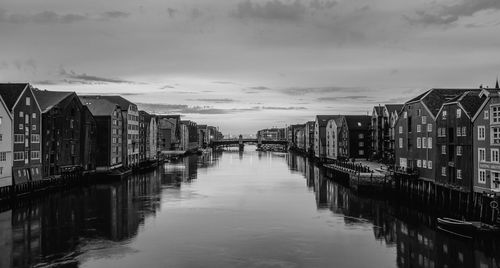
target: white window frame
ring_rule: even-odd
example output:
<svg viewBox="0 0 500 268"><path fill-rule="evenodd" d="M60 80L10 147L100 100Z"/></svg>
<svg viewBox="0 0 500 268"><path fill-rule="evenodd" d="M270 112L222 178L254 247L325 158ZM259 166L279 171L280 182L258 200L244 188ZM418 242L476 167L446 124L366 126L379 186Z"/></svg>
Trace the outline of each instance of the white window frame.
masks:
<svg viewBox="0 0 500 268"><path fill-rule="evenodd" d="M463 147L459 145L457 146L456 147L456 155L458 156L462 156L463 151Z"/></svg>
<svg viewBox="0 0 500 268"><path fill-rule="evenodd" d="M422 115L422 124L426 124L426 119L428 118L424 115L423 117Z"/></svg>
<svg viewBox="0 0 500 268"><path fill-rule="evenodd" d="M432 137L428 137L427 140L428 144L427 147L428 149L432 149L433 145L432 147Z"/></svg>
<svg viewBox="0 0 500 268"><path fill-rule="evenodd" d="M467 130L466 126L463 126L462 129L462 136L466 136L467 131L465 130Z"/></svg>
<svg viewBox="0 0 500 268"><path fill-rule="evenodd" d="M427 161L426 160L422 160L422 168L427 168Z"/></svg>
<svg viewBox="0 0 500 268"><path fill-rule="evenodd" d="M480 162L484 162L482 163L486 162L486 149L484 148L478 148L478 161Z"/></svg>
<svg viewBox="0 0 500 268"><path fill-rule="evenodd" d="M421 137L417 137L417 142L416 140L417 146L417 148L420 149L422 145L422 142Z"/></svg>
<svg viewBox="0 0 500 268"><path fill-rule="evenodd" d="M456 178L458 179L462 179L462 170L461 169L457 169Z"/></svg>
<svg viewBox="0 0 500 268"><path fill-rule="evenodd" d="M486 184L486 170L482 169L478 169L478 183L481 184ZM484 176L481 176L482 175Z"/></svg>
<svg viewBox="0 0 500 268"><path fill-rule="evenodd" d="M422 148L427 148L427 139L428 138L424 137L422 139Z"/></svg>
<svg viewBox="0 0 500 268"><path fill-rule="evenodd" d="M441 153L442 155L446 155L447 154L446 145L441 145Z"/></svg>
<svg viewBox="0 0 500 268"><path fill-rule="evenodd" d="M400 125L398 130L399 134L402 134L403 132L403 127L401 126Z"/></svg>
<svg viewBox="0 0 500 268"><path fill-rule="evenodd" d="M459 108L457 108L456 112L456 116L457 118L461 118L462 110Z"/></svg>
<svg viewBox="0 0 500 268"><path fill-rule="evenodd" d="M421 132L421 126L422 125L418 124L416 130L417 128L417 133Z"/></svg>
<svg viewBox="0 0 500 268"><path fill-rule="evenodd" d="M478 126L478 140L483 141L485 140L485 126Z"/></svg>
<svg viewBox="0 0 500 268"><path fill-rule="evenodd" d="M499 149L492 149L494 148L490 149L490 162L493 163L500 163L500 153Z"/></svg>
<svg viewBox="0 0 500 268"><path fill-rule="evenodd" d="M422 167L421 161L419 158L417 161L417 167L420 167L418 168Z"/></svg>
<svg viewBox="0 0 500 268"><path fill-rule="evenodd" d="M445 167L441 167L441 175L444 176L448 176L446 175L447 173L446 169L448 168Z"/></svg>
<svg viewBox="0 0 500 268"><path fill-rule="evenodd" d="M399 138L399 148L403 148L403 139L401 138Z"/></svg>
<svg viewBox="0 0 500 268"><path fill-rule="evenodd" d="M490 143L493 145L498 144L496 145L500 145L500 127L496 126L490 128Z"/></svg>
<svg viewBox="0 0 500 268"><path fill-rule="evenodd" d="M495 124L500 123L500 105L491 105L490 107L491 111L490 120L490 124Z"/></svg>
<svg viewBox="0 0 500 268"><path fill-rule="evenodd" d="M427 165L428 169L432 169L432 162L430 159L428 162L427 160Z"/></svg>
<svg viewBox="0 0 500 268"><path fill-rule="evenodd" d="M432 124L427 124L427 132L432 132Z"/></svg>
<svg viewBox="0 0 500 268"><path fill-rule="evenodd" d="M484 117L482 118L486 119L489 119L489 112L490 111L486 110L484 112Z"/></svg>
<svg viewBox="0 0 500 268"><path fill-rule="evenodd" d="M26 98L26 105L29 106L30 106L31 102L31 100L29 96L27 97Z"/></svg>

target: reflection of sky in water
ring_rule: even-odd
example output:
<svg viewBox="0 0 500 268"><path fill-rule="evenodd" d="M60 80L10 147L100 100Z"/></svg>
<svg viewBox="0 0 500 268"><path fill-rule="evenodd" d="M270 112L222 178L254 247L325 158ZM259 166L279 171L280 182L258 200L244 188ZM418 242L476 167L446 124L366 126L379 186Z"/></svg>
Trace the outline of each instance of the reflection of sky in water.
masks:
<svg viewBox="0 0 500 268"><path fill-rule="evenodd" d="M39 262L79 263L83 267L263 267L442 267L445 263L450 267L471 267L482 264L492 268L495 254L495 248L484 250L443 235L424 225L401 221L388 212L395 210L384 202L358 197L344 187L324 178L321 170L303 158L292 155L252 151L255 147L247 146L245 152L231 151L216 155L194 156L167 164L152 174L135 175L128 180L117 183L94 186L87 189L55 194L30 206L14 209L0 214L0 244L2 267L15 266L20 267Z"/></svg>

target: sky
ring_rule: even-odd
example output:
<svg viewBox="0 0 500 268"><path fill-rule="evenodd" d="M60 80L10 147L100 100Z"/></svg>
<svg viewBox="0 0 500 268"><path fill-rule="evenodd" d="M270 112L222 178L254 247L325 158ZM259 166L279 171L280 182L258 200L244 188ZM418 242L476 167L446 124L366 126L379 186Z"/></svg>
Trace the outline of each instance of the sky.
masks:
<svg viewBox="0 0 500 268"><path fill-rule="evenodd" d="M225 134L254 133L261 128L278 127L310 121L318 114L370 114L373 106L386 103L401 103L430 88L444 87L475 88L481 85L493 87L500 70L500 0L262 0L106 0L71 1L65 0L2 0L0 6L0 82L29 82L39 89L73 91L82 94L120 94L149 112L181 114L184 119L217 126Z"/></svg>

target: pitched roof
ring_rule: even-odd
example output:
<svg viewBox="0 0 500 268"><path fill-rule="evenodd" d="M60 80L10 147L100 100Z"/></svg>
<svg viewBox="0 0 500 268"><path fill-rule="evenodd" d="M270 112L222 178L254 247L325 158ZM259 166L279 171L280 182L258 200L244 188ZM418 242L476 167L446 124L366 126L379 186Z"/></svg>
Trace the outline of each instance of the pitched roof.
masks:
<svg viewBox="0 0 500 268"><path fill-rule="evenodd" d="M365 130L369 129L371 122L371 117L366 115L347 115L345 116L344 116L347 126L349 130Z"/></svg>
<svg viewBox="0 0 500 268"><path fill-rule="evenodd" d="M384 105L388 111L389 115L393 113L394 112L395 112L399 113L402 109L404 105L405 104L387 104L385 105Z"/></svg>
<svg viewBox="0 0 500 268"><path fill-rule="evenodd" d="M135 106L137 105L133 103L126 99L121 96L115 95L85 95L83 96L79 96L82 98L91 98L98 99L100 98L105 99L109 101L118 105L124 111L129 109L129 106L133 105Z"/></svg>
<svg viewBox="0 0 500 268"><path fill-rule="evenodd" d="M377 115L381 116L383 112L384 107L379 105L375 106L374 107L375 112L376 110Z"/></svg>
<svg viewBox="0 0 500 268"><path fill-rule="evenodd" d="M409 103L417 101L421 101L427 106L434 117L436 116L440 109L443 104L460 95L467 91L474 90L476 89L452 89L437 88L431 89L406 103Z"/></svg>
<svg viewBox="0 0 500 268"><path fill-rule="evenodd" d="M460 103L463 108L468 115L472 118L480 108L483 103L487 98L486 96L482 95L481 95L479 90L471 90L473 91L468 91L456 97L444 104L442 105L447 105L456 103Z"/></svg>
<svg viewBox="0 0 500 268"><path fill-rule="evenodd" d="M51 91L34 89L33 92L38 102L43 113L51 109L55 106L60 103L67 98L72 95L77 93L71 92Z"/></svg>
<svg viewBox="0 0 500 268"><path fill-rule="evenodd" d="M340 115L317 115L316 117L316 121L318 122L320 127L325 127L328 123L329 120L334 119L342 116Z"/></svg>
<svg viewBox="0 0 500 268"><path fill-rule="evenodd" d="M12 111L14 105L24 90L29 84L27 83L0 83L0 94L9 110Z"/></svg>
<svg viewBox="0 0 500 268"><path fill-rule="evenodd" d="M112 114L118 106L118 105L109 101L105 99L85 98L80 97L80 99L85 106L86 104L93 116L111 116Z"/></svg>

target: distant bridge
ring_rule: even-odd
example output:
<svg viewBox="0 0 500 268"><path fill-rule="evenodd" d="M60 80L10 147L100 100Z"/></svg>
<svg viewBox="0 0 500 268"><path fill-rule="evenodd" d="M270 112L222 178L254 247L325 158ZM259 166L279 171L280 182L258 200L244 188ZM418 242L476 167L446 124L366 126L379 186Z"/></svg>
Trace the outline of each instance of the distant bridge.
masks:
<svg viewBox="0 0 500 268"><path fill-rule="evenodd" d="M285 140L267 140L249 139L225 139L223 140L215 140L210 143L211 148L212 147L223 146L229 146L233 145L236 146L242 144L271 144L282 145L286 145L289 143Z"/></svg>

